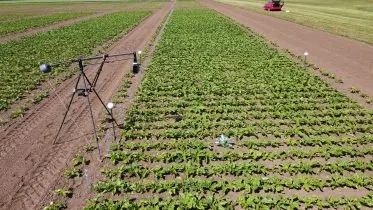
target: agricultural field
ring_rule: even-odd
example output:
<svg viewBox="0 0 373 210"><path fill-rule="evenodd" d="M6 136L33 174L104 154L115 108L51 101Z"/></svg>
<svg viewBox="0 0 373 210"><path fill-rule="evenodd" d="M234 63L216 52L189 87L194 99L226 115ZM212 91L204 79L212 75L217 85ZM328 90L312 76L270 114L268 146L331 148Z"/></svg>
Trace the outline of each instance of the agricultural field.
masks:
<svg viewBox="0 0 373 210"><path fill-rule="evenodd" d="M103 8L102 12L93 10L88 12L93 14L87 17L77 18L55 25L58 27L41 26L42 32L35 34L27 32L23 33L14 32L15 40L0 43L2 58L0 62L0 158L0 209L42 209L42 205L43 199L48 199L46 195L59 179L59 174L65 168L66 164L85 143L91 139L88 128L92 128L86 117L85 109L87 105L86 100L79 100L80 97L75 97L68 117L61 133L61 140L54 145L48 140L56 133L55 128L62 118L61 113L66 109L65 102L70 97L73 89L70 85L76 82L77 65L68 65L55 68L51 74L43 74L39 69L39 65L43 63L53 63L70 60L82 56L92 56L104 53L113 54L124 52L133 52L145 48L156 32L157 28L174 4L164 1L149 1L119 2L111 2ZM97 91L106 103L115 92L117 87L126 71L129 71L132 60L120 59L114 61L108 60L98 82ZM41 15L54 15L58 13L58 4L47 3L45 8L23 8L29 6L19 3L19 12L9 13L1 13L2 21L14 21L30 19ZM98 99L94 97L89 97L94 118L98 119L102 106L97 106ZM94 62L85 62L87 77L92 78L97 67ZM67 143L63 139L71 133L73 137L78 132L82 134L79 138L75 138ZM46 14L37 12L41 10L47 10ZM23 19L21 8L26 12ZM16 38L20 34L26 34L21 38ZM96 4L87 1L87 5ZM57 8L48 10L48 6ZM78 123L80 130L75 130ZM77 7L77 13L82 12ZM15 177L10 174L20 174ZM36 187L38 192L32 192ZM40 2L34 4L40 6ZM79 120L74 117L79 116Z"/></svg>
<svg viewBox="0 0 373 210"><path fill-rule="evenodd" d="M102 3L121 2L140 2L136 0L1 0L0 3L16 3L20 4L27 3L55 3L55 2L59 3L64 4L68 3L73 2L73 3L78 2L78 3L83 2ZM145 0L140 0L143 1Z"/></svg>
<svg viewBox="0 0 373 210"><path fill-rule="evenodd" d="M46 75L41 75L38 71L38 64L45 62L54 62L79 56L92 54L94 50L100 48L107 43L125 34L146 18L150 16L152 12L162 7L166 1L159 0L149 1L129 1L97 2L36 2L31 3L0 1L0 35L5 37L4 41L0 43L2 50L0 53L3 58L0 62L0 111L7 111L14 102L29 96L44 80ZM61 21L69 20L73 20L78 19L77 23L59 26L59 28L47 31L45 30L34 35L25 34L23 39L17 38L10 42L5 38L13 34L16 36L21 32L36 28L40 29ZM87 20L79 20L82 17L97 14L97 17L88 18ZM28 109L25 105L21 105L21 109ZM128 10L131 12L123 12L120 10ZM41 91L42 95L46 95L45 91ZM3 119L0 116L0 126ZM108 13L103 16L101 14Z"/></svg>
<svg viewBox="0 0 373 210"><path fill-rule="evenodd" d="M0 23L4 23L9 22L16 20L20 20L34 17L34 15L26 14L4 14L0 15Z"/></svg>
<svg viewBox="0 0 373 210"><path fill-rule="evenodd" d="M219 0L219 2L235 5L249 10L283 19L320 30L358 40L369 44L373 44L373 0L356 0L352 1L346 0L330 0L326 1L322 0L286 0L284 7L282 12L268 12L263 10L263 6L268 0L256 1L258 0ZM290 11L287 14L286 10Z"/></svg>
<svg viewBox="0 0 373 210"><path fill-rule="evenodd" d="M96 2L80 2L82 1L74 2L75 1L68 2L50 1L46 2L42 2L38 1L29 3L25 2L11 1L0 1L0 14L6 14L10 15L19 14L32 14L37 15L44 14L63 13L72 12L76 13L83 12L101 12L116 9L127 6L130 4L135 3L135 1L128 2L128 1Z"/></svg>
<svg viewBox="0 0 373 210"><path fill-rule="evenodd" d="M65 20L72 19L90 14L91 13L61 13L63 14L58 14L39 16L34 16L22 18L25 15L14 16L4 15L2 18L0 15L0 36L3 35L10 33L20 32L36 27L40 27L55 23L61 21Z"/></svg>
<svg viewBox="0 0 373 210"><path fill-rule="evenodd" d="M12 207L20 209L114 209L344 209L373 209L373 111L368 105L350 98L328 80L319 76L296 58L282 52L266 39L217 12L202 6L199 1L189 0L170 1L158 0L101 1L54 1L34 0L0 1L0 35L13 34L36 27L43 27L58 21L78 18L85 15L102 13L102 15L44 32L0 44L0 153L0 209ZM371 38L371 1L356 0L352 8L350 2L320 1L286 1L286 7L290 12L269 13L274 16L369 43L373 42ZM106 61L97 90L103 100L87 96L92 115L88 115L87 100L74 99L71 110L56 144L52 143L66 107L64 101L70 99L75 66L61 66L48 75L39 72L39 65L100 53L103 48L109 54L130 50L142 51L141 70L138 74L131 73L133 59L122 59ZM263 1L217 0L266 14L262 9ZM122 126L116 126L103 111L102 103L114 102L113 115ZM95 63L86 63L88 77L94 76ZM99 138L93 141L90 120L96 125ZM16 112L23 102L31 106L28 111ZM45 93L44 84L51 79L56 82ZM359 89L350 89L363 98ZM33 99L37 90L42 94Z"/></svg>
<svg viewBox="0 0 373 210"><path fill-rule="evenodd" d="M137 5L136 8L150 10L159 8L167 1L163 0L148 0L112 1L114 0L108 1L47 1L45 2L38 0L34 2L12 1L0 1L0 23L2 20L3 16L7 17L18 16L37 16L50 14L65 13L97 13L111 11L123 8L130 6Z"/></svg>
<svg viewBox="0 0 373 210"><path fill-rule="evenodd" d="M4 110L8 108L11 103L20 98L32 90L44 80L46 76L37 71L39 64L46 62L57 62L61 60L66 60L83 55L89 55L94 48L103 44L118 35L125 33L131 29L151 13L143 10L139 12L122 12L114 13L84 21L75 24L22 39L10 42L0 44L1 51L0 55L3 58L0 63L0 110Z"/></svg>
<svg viewBox="0 0 373 210"><path fill-rule="evenodd" d="M263 39L240 27L227 18L207 9L195 9L182 5L186 9L174 11L157 46L135 101L127 115L121 135L124 140L112 145L107 167L100 171L105 178L92 185L97 197L88 201L85 209L156 209L160 208L211 209L242 209L341 208L373 208L373 161L373 112L359 105L304 68L295 64L291 59L268 46ZM80 169L74 168L79 177Z"/></svg>

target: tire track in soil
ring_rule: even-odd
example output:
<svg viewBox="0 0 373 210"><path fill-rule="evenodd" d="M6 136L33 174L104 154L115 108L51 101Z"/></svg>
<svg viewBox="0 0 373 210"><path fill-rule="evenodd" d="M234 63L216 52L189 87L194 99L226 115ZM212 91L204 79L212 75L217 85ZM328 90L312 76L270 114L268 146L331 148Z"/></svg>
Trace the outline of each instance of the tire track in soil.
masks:
<svg viewBox="0 0 373 210"><path fill-rule="evenodd" d="M58 102L58 97L55 95L48 98L35 108L35 110L20 123L13 125L0 134L0 140L1 144L0 151L0 188L2 189L0 193L0 208L9 209L31 209L36 206L59 176L57 176L66 166L70 165L70 161L77 150L93 138L91 134L92 127L89 115L87 112L87 102L85 98L75 98L68 116L69 121L65 123L64 128L60 136L58 144L52 145L53 138L63 117L64 105ZM130 52L144 48L146 44L151 38L155 30L174 3L170 2L146 19L111 48L107 53ZM97 89L104 102L107 102L121 84L121 80L126 73L130 71L132 62L126 61L111 63L106 64L101 74L97 87L103 87ZM66 104L77 77L75 77L63 83L56 91ZM95 118L97 119L99 111L102 110L102 106L97 98L92 95L90 97ZM92 68L87 68L88 77L93 75Z"/></svg>
<svg viewBox="0 0 373 210"><path fill-rule="evenodd" d="M63 27L65 26L72 25L79 22L103 16L109 14L122 11L126 11L134 9L140 5L144 4L144 2L133 4L132 4L125 7L125 8L114 10L107 11L85 16L67 20L62 21L45 26L33 28L30 29L22 32L11 33L4 35L0 37L0 43L10 42L11 41L23 38L24 37L35 35L35 34L45 32Z"/></svg>

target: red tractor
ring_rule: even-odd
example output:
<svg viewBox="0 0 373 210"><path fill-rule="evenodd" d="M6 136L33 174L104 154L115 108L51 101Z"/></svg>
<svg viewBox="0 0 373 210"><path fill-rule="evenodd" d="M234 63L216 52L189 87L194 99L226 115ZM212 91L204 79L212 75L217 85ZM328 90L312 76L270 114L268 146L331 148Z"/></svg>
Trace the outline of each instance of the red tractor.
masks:
<svg viewBox="0 0 373 210"><path fill-rule="evenodd" d="M268 11L281 11L282 8L284 4L284 1L280 0L272 0L271 2L267 2L264 6L263 8Z"/></svg>

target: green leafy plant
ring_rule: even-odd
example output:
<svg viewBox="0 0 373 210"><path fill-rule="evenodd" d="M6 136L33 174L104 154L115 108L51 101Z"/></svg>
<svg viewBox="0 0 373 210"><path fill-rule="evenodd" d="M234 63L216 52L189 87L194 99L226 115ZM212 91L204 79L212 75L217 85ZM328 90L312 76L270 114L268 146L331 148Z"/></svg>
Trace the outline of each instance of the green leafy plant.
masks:
<svg viewBox="0 0 373 210"><path fill-rule="evenodd" d="M222 134L219 138L215 139L218 140L214 143L217 144L219 146L224 147L228 147L232 148L234 146L231 143L232 141L233 140L227 137Z"/></svg>
<svg viewBox="0 0 373 210"><path fill-rule="evenodd" d="M370 207L369 195L360 195L363 189L371 190L373 163L369 158L373 153L373 148L369 147L373 142L373 111L364 108L309 71L278 51L267 46L264 40L213 11L199 8L198 10L183 9L174 11L164 31L141 83L140 90L126 116L121 134L124 141L115 143L111 146L110 159L113 164L101 170L104 178L93 185L94 192L104 195L100 200L95 200L88 204L88 209L107 208L145 209L149 208L170 209L182 208L199 209L229 209L233 208L254 209L344 208ZM357 191L360 197L336 197L297 196L298 191L317 192L326 190ZM234 150L220 149L211 145L211 140L223 134L218 143L228 148L231 144L227 136L235 138ZM127 76L122 83L130 84ZM334 75L327 73L328 77L332 79Z"/></svg>
<svg viewBox="0 0 373 210"><path fill-rule="evenodd" d="M72 191L69 189L64 188L60 188L55 190L55 194L56 194L63 197L70 197L68 198L72 197Z"/></svg>
<svg viewBox="0 0 373 210"><path fill-rule="evenodd" d="M352 93L356 93L357 94L361 92L359 89L352 87L350 89L351 94Z"/></svg>
<svg viewBox="0 0 373 210"><path fill-rule="evenodd" d="M43 100L45 98L49 96L49 93L47 91L43 91L39 93L32 99L32 103L36 104Z"/></svg>
<svg viewBox="0 0 373 210"><path fill-rule="evenodd" d="M81 169L78 169L74 167L73 167L69 169L67 169L64 171L64 175L68 178L70 178L81 177L83 173L82 173Z"/></svg>
<svg viewBox="0 0 373 210"><path fill-rule="evenodd" d="M58 210L65 209L66 207L66 205L62 203L58 202L52 202L47 206L42 209L45 210Z"/></svg>
<svg viewBox="0 0 373 210"><path fill-rule="evenodd" d="M24 114L25 116L27 110L29 109L24 106L21 106L17 108L10 113L10 117L14 119L16 118L23 117L24 117Z"/></svg>
<svg viewBox="0 0 373 210"><path fill-rule="evenodd" d="M83 155L79 154L76 154L72 161L73 165L73 167L78 166L82 164L86 164L85 165L89 164L89 160L85 159Z"/></svg>
<svg viewBox="0 0 373 210"><path fill-rule="evenodd" d="M0 30L0 35L4 35L13 32L19 32L32 28L39 27L65 20L71 19L90 14L91 13L57 13L57 14L38 16L32 16L28 18L16 19L7 23L8 24L2 24L2 26Z"/></svg>
<svg viewBox="0 0 373 210"><path fill-rule="evenodd" d="M96 147L89 143L85 146L85 151L88 152L89 152L93 151Z"/></svg>

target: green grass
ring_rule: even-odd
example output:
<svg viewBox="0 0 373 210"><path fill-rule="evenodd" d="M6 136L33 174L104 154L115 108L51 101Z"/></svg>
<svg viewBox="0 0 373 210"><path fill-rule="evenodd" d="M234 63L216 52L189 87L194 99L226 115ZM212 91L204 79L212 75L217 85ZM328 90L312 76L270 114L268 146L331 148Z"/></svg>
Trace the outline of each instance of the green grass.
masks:
<svg viewBox="0 0 373 210"><path fill-rule="evenodd" d="M262 7L265 4L266 0L259 1L255 0L217 0L221 2L239 6L263 14L272 16L300 24L324 31L361 41L369 44L373 44L373 0L356 0L352 1L348 0L289 0L285 1L285 5L282 12L270 12L264 11ZM289 9L288 13L284 12Z"/></svg>

